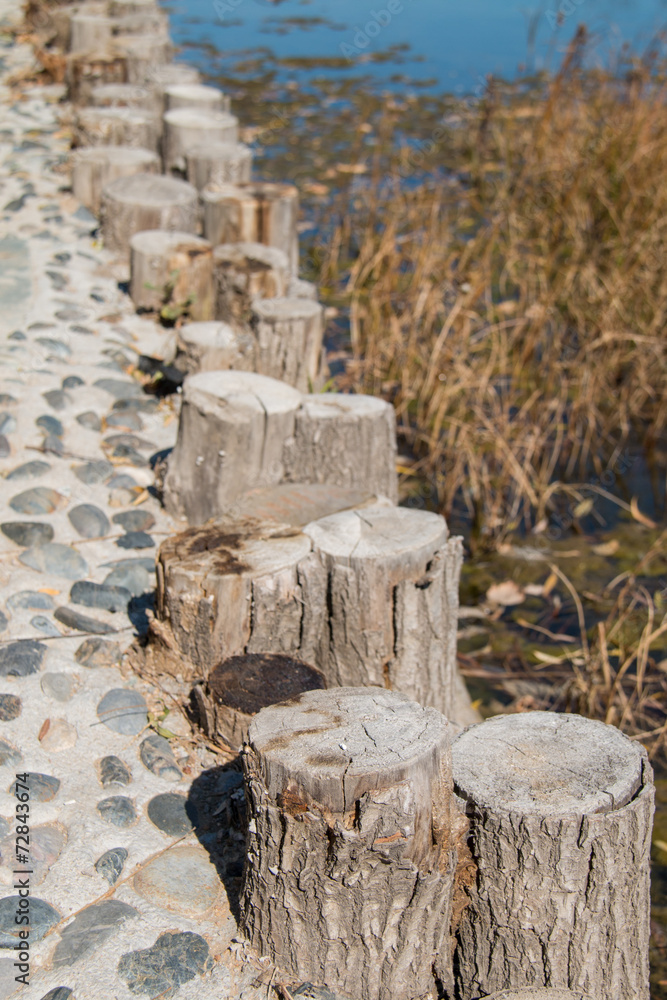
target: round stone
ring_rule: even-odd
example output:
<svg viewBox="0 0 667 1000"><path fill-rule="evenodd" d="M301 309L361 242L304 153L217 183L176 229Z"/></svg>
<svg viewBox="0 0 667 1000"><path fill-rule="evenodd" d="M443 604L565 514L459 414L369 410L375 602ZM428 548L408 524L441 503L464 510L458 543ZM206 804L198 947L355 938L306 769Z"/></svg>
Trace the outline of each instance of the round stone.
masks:
<svg viewBox="0 0 667 1000"><path fill-rule="evenodd" d="M153 575L138 561L128 565L119 565L112 570L104 580L105 585L117 586L127 589L135 598L153 589Z"/></svg>
<svg viewBox="0 0 667 1000"><path fill-rule="evenodd" d="M93 485L104 482L113 474L113 466L104 460L92 461L73 467L73 470L78 479L87 485Z"/></svg>
<svg viewBox="0 0 667 1000"><path fill-rule="evenodd" d="M11 452L11 447L7 438L5 435L0 434L0 458L4 459L10 456Z"/></svg>
<svg viewBox="0 0 667 1000"><path fill-rule="evenodd" d="M37 630L42 636L50 638L58 637L62 634L50 619L42 615L37 615L32 618L30 622L31 626Z"/></svg>
<svg viewBox="0 0 667 1000"><path fill-rule="evenodd" d="M105 878L109 885L114 885L120 876L128 856L127 850L122 847L117 847L105 852L97 861L95 864L96 871Z"/></svg>
<svg viewBox="0 0 667 1000"><path fill-rule="evenodd" d="M120 525L126 532L142 532L147 530L154 526L155 522L155 517L148 511L137 509L116 513L112 518L113 522Z"/></svg>
<svg viewBox="0 0 667 1000"><path fill-rule="evenodd" d="M79 535L84 538L90 539L103 537L110 532L110 522L101 509L88 503L77 506L68 512L68 518Z"/></svg>
<svg viewBox="0 0 667 1000"><path fill-rule="evenodd" d="M60 788L60 780L53 776L41 773L30 772L24 784L28 785L31 800L39 802L47 802L53 800L58 793ZM12 794L15 792L15 782L13 782L7 790Z"/></svg>
<svg viewBox="0 0 667 1000"><path fill-rule="evenodd" d="M43 658L46 652L46 646L35 639L25 639L16 641L5 646L0 646L0 677L11 676L23 677L40 671Z"/></svg>
<svg viewBox="0 0 667 1000"><path fill-rule="evenodd" d="M56 437L62 437L64 433L64 428L60 420L51 415L42 415L36 419L35 423L40 429L44 430L46 434L54 435Z"/></svg>
<svg viewBox="0 0 667 1000"><path fill-rule="evenodd" d="M0 633L4 632L7 629L9 622L7 615L2 611L0 609Z"/></svg>
<svg viewBox="0 0 667 1000"><path fill-rule="evenodd" d="M126 921L138 915L135 908L117 899L109 899L89 906L79 911L72 922L59 931L61 939L56 947L52 960L53 968L68 967L97 951L112 935L115 929Z"/></svg>
<svg viewBox="0 0 667 1000"><path fill-rule="evenodd" d="M57 752L69 749L75 746L78 738L76 727L63 718L57 719L46 719L42 726L38 735L38 738L43 748L48 752Z"/></svg>
<svg viewBox="0 0 667 1000"><path fill-rule="evenodd" d="M201 917L214 906L220 894L221 882L216 870L204 849L199 846L181 845L176 847L150 861L133 879L134 890L145 899L164 909L189 917Z"/></svg>
<svg viewBox="0 0 667 1000"><path fill-rule="evenodd" d="M30 937L31 943L41 941L45 934L61 920L61 914L46 901L34 896L30 896ZM0 899L0 948L14 948L21 940L20 936L21 926L16 924L15 918L21 898L16 895Z"/></svg>
<svg viewBox="0 0 667 1000"><path fill-rule="evenodd" d="M137 489L138 485L135 479L127 473L123 473L114 476L107 484L111 490L132 490Z"/></svg>
<svg viewBox="0 0 667 1000"><path fill-rule="evenodd" d="M19 750L6 741L0 739L0 766L16 766L21 762L22 756ZM11 790L13 791L13 785Z"/></svg>
<svg viewBox="0 0 667 1000"><path fill-rule="evenodd" d="M100 638L91 637L83 642L77 649L74 655L76 660L83 666L89 668L111 667L117 665L120 661L122 653L119 645Z"/></svg>
<svg viewBox="0 0 667 1000"><path fill-rule="evenodd" d="M453 773L456 792L463 798L481 808L501 809L507 813L542 816L599 813L621 808L635 795L642 785L643 761L640 747L614 727L579 716L544 712L528 712L492 718L463 732L452 744Z"/></svg>
<svg viewBox="0 0 667 1000"><path fill-rule="evenodd" d="M128 410L112 412L105 418L107 426L119 428L129 431L140 431L143 427L143 422L136 412Z"/></svg>
<svg viewBox="0 0 667 1000"><path fill-rule="evenodd" d="M54 617L69 628L82 632L101 635L109 634L113 634L117 631L114 626L87 615L83 614L74 608L64 606L56 609L54 613Z"/></svg>
<svg viewBox="0 0 667 1000"><path fill-rule="evenodd" d="M116 545L121 548L126 549L140 549L151 548L155 546L155 542L151 536L145 532L141 531L130 531L116 540Z"/></svg>
<svg viewBox="0 0 667 1000"><path fill-rule="evenodd" d="M122 400L140 397L144 394L141 386L138 382L121 380L108 378L104 378L96 381L94 385L108 393L117 400Z"/></svg>
<svg viewBox="0 0 667 1000"><path fill-rule="evenodd" d="M178 837L183 836L190 832L194 827L196 820L190 818L189 812L193 813L193 808L184 796L176 793L164 793L154 797L148 804L147 809L148 817L155 826L163 832L172 837Z"/></svg>
<svg viewBox="0 0 667 1000"><path fill-rule="evenodd" d="M67 987L57 987L48 991L40 1000L75 1000L73 994L73 990Z"/></svg>
<svg viewBox="0 0 667 1000"><path fill-rule="evenodd" d="M104 695L97 707L97 714L100 720L109 728L124 735L136 735L141 732L147 723L147 707L144 697L138 692L123 688L111 690Z"/></svg>
<svg viewBox="0 0 667 1000"><path fill-rule="evenodd" d="M101 817L107 822L117 827L124 828L131 826L137 820L137 815L133 802L128 798L124 796L113 796L103 800L97 804L97 810Z"/></svg>
<svg viewBox="0 0 667 1000"><path fill-rule="evenodd" d="M65 502L65 498L52 489L44 487L34 487L12 498L9 503L10 507L16 512L30 516L47 514L51 513L59 506Z"/></svg>
<svg viewBox="0 0 667 1000"><path fill-rule="evenodd" d="M121 978L126 981L132 993L144 992L153 997L170 996L182 985L210 970L213 965L207 942L200 935L190 932L167 932L160 935L154 945L146 949L129 952L122 956L118 965L118 972Z"/></svg>
<svg viewBox="0 0 667 1000"><path fill-rule="evenodd" d="M38 610L52 610L55 605L55 603L50 595L39 591L19 591L7 599L7 606L13 610L23 609Z"/></svg>
<svg viewBox="0 0 667 1000"><path fill-rule="evenodd" d="M0 433L8 434L13 433L16 429L17 425L15 417L11 414L7 412L2 412L0 415Z"/></svg>
<svg viewBox="0 0 667 1000"><path fill-rule="evenodd" d="M77 581L70 590L70 599L73 603L88 607L96 608L112 612L125 611L132 597L128 589L102 584L98 584L88 581Z"/></svg>
<svg viewBox="0 0 667 1000"><path fill-rule="evenodd" d="M49 872L50 867L58 860L66 840L66 833L60 825L54 824L46 824L39 826L32 827L30 833L30 857L29 862L31 887L41 884L45 879ZM0 845L0 853L5 871L2 873L13 882L15 878L13 859L15 855L16 841L15 835L9 835Z"/></svg>
<svg viewBox="0 0 667 1000"><path fill-rule="evenodd" d="M39 460L34 460L22 464L11 471L6 477L7 481L14 481L22 479L27 479L38 478L50 470L51 466L47 462Z"/></svg>
<svg viewBox="0 0 667 1000"><path fill-rule="evenodd" d="M100 782L104 788L112 785L127 786L132 780L131 772L127 766L121 759L114 755L108 755L100 760L98 766Z"/></svg>
<svg viewBox="0 0 667 1000"><path fill-rule="evenodd" d="M159 777L171 782L179 782L182 778L182 774L178 766L170 745L167 739L157 734L151 734L142 743L140 747L140 759L146 768Z"/></svg>
<svg viewBox="0 0 667 1000"><path fill-rule="evenodd" d="M96 432L100 432L102 428L100 416L93 411L86 411L76 416L77 421L82 427Z"/></svg>
<svg viewBox="0 0 667 1000"><path fill-rule="evenodd" d="M75 676L63 673L47 673L42 676L40 684L43 692L47 697L50 697L59 702L64 703L69 701L75 692L77 685L77 681Z"/></svg>
<svg viewBox="0 0 667 1000"><path fill-rule="evenodd" d="M52 390L42 393L43 397L49 406L51 406L54 410L59 411L64 410L69 400L67 395L63 390L60 389L56 390Z"/></svg>
<svg viewBox="0 0 667 1000"><path fill-rule="evenodd" d="M62 388L66 390L74 389L85 384L83 379L76 375L72 375L64 378L62 382Z"/></svg>
<svg viewBox="0 0 667 1000"><path fill-rule="evenodd" d="M88 575L88 567L86 562L79 552L69 546L57 543L49 543L27 549L19 557L20 561L25 565L40 572L51 574L72 580L78 580Z"/></svg>
<svg viewBox="0 0 667 1000"><path fill-rule="evenodd" d="M27 522L5 522L0 527L4 535L16 544L22 547L27 548L34 546L40 546L49 543L54 538L54 529L49 523Z"/></svg>
<svg viewBox="0 0 667 1000"><path fill-rule="evenodd" d="M20 716L22 708L21 698L16 695L3 692L0 696L0 721L12 721Z"/></svg>

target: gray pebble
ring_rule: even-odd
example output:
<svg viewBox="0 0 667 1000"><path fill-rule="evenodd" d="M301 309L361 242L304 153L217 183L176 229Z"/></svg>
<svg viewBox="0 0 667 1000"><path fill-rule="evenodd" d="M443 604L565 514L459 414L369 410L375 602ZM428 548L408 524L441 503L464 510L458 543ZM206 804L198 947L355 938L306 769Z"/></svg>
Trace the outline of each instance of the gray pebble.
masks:
<svg viewBox="0 0 667 1000"><path fill-rule="evenodd" d="M4 612L0 610L0 633L4 632L8 628L9 620L7 616Z"/></svg>
<svg viewBox="0 0 667 1000"><path fill-rule="evenodd" d="M71 332L87 335L91 335L95 332L93 330L87 327L79 325L71 325L70 328Z"/></svg>
<svg viewBox="0 0 667 1000"><path fill-rule="evenodd" d="M21 639L0 648L0 677L12 676L23 677L39 671L47 648L43 643L33 639Z"/></svg>
<svg viewBox="0 0 667 1000"><path fill-rule="evenodd" d="M16 512L28 515L42 515L51 513L65 500L62 496L52 489L45 487L35 487L17 495L10 500L9 505Z"/></svg>
<svg viewBox="0 0 667 1000"><path fill-rule="evenodd" d="M68 512L68 518L79 535L84 538L91 539L106 536L110 530L110 523L104 512L94 505L90 504L81 504Z"/></svg>
<svg viewBox="0 0 667 1000"><path fill-rule="evenodd" d="M116 633L116 628L109 624L83 614L73 608L64 606L57 608L54 612L54 617L59 621L68 627L78 631L102 635Z"/></svg>
<svg viewBox="0 0 667 1000"><path fill-rule="evenodd" d="M75 1000L73 994L73 990L67 987L57 987L48 991L40 1000Z"/></svg>
<svg viewBox="0 0 667 1000"><path fill-rule="evenodd" d="M113 523L118 524L127 532L138 531L146 531L155 525L155 518L151 512L138 509L121 512L112 516Z"/></svg>
<svg viewBox="0 0 667 1000"><path fill-rule="evenodd" d="M17 400L14 397L7 393L0 393L0 405L7 405L16 404Z"/></svg>
<svg viewBox="0 0 667 1000"><path fill-rule="evenodd" d="M54 536L53 527L49 524L25 521L27 522L6 522L0 525L0 529L4 535L16 544L25 548L42 545L51 541Z"/></svg>
<svg viewBox="0 0 667 1000"><path fill-rule="evenodd" d="M16 417L8 412L2 412L0 415L0 433L8 434L14 432L17 426Z"/></svg>
<svg viewBox="0 0 667 1000"><path fill-rule="evenodd" d="M44 452L60 456L64 455L64 445L61 439L53 435L47 435L43 440L43 448Z"/></svg>
<svg viewBox="0 0 667 1000"><path fill-rule="evenodd" d="M138 485L133 477L126 473L122 473L114 476L107 484L111 490L121 489L134 490Z"/></svg>
<svg viewBox="0 0 667 1000"><path fill-rule="evenodd" d="M0 721L12 721L20 716L22 709L22 705L21 698L16 695L8 693L2 693L0 696Z"/></svg>
<svg viewBox="0 0 667 1000"><path fill-rule="evenodd" d="M110 885L114 885L120 876L128 856L128 852L125 848L120 847L109 850L101 856L95 864L95 867L99 874L103 876Z"/></svg>
<svg viewBox="0 0 667 1000"><path fill-rule="evenodd" d="M116 540L116 545L121 548L126 549L142 549L154 547L155 543L152 537L144 531L133 531L127 533Z"/></svg>
<svg viewBox="0 0 667 1000"><path fill-rule="evenodd" d="M38 478L50 470L51 466L47 462L39 460L34 460L22 464L11 471L6 477L7 481L12 481L20 479Z"/></svg>
<svg viewBox="0 0 667 1000"><path fill-rule="evenodd" d="M55 908L45 901L37 897L30 895L30 944L41 941L45 934L60 921L61 915ZM22 928L16 924L15 919L21 897L16 895L0 898L0 948L13 948L22 941L19 935Z"/></svg>
<svg viewBox="0 0 667 1000"><path fill-rule="evenodd" d="M42 635L49 638L59 637L62 634L56 627L50 619L41 615L33 617L30 622L31 626L37 630Z"/></svg>
<svg viewBox="0 0 667 1000"><path fill-rule="evenodd" d="M47 774L35 772L29 772L27 779L24 783L28 785L31 799L38 802L48 802L53 800L59 792L61 784L60 780L53 776ZM16 788L13 783L8 790L12 794Z"/></svg>
<svg viewBox="0 0 667 1000"><path fill-rule="evenodd" d="M129 411L150 413L154 413L159 407L159 402L155 397L147 396L143 393L135 397L127 398L118 398L112 407L112 411Z"/></svg>
<svg viewBox="0 0 667 1000"><path fill-rule="evenodd" d="M77 581L70 590L70 599L72 603L113 612L126 611L128 605L132 598L132 594L127 589L94 583L89 581Z"/></svg>
<svg viewBox="0 0 667 1000"><path fill-rule="evenodd" d="M4 740L0 740L0 766L17 766L22 760L22 756L19 750ZM13 784L9 790L13 792L14 788Z"/></svg>
<svg viewBox="0 0 667 1000"><path fill-rule="evenodd" d="M124 796L113 796L103 800L97 804L97 810L103 819L117 827L124 828L131 826L137 820L137 814L134 806L131 800Z"/></svg>
<svg viewBox="0 0 667 1000"><path fill-rule="evenodd" d="M76 388L85 384L83 379L76 375L72 375L64 378L61 384L64 390L68 390Z"/></svg>
<svg viewBox="0 0 667 1000"><path fill-rule="evenodd" d="M62 437L64 433L64 429L61 421L54 417L49 415L42 415L36 419L35 423L49 435L53 435L57 437Z"/></svg>
<svg viewBox="0 0 667 1000"><path fill-rule="evenodd" d="M148 450L152 451L156 450L156 446L151 442L144 439L136 435L125 433L115 434L109 436L102 441L105 446L116 447L121 446L131 449Z"/></svg>
<svg viewBox="0 0 667 1000"><path fill-rule="evenodd" d="M173 996L177 988L198 976L202 976L213 967L208 944L204 938L192 932L167 932L160 935L150 948L128 952L122 956L118 965L118 973L127 983L131 993L145 993L152 997L162 996L167 997Z"/></svg>
<svg viewBox="0 0 667 1000"><path fill-rule="evenodd" d="M134 448L124 444L118 444L111 449L109 453L112 457L120 459L136 468L146 467L149 464L147 459L143 456Z"/></svg>
<svg viewBox="0 0 667 1000"><path fill-rule="evenodd" d="M86 319L87 313L77 308L67 308L56 311L55 316L56 318L63 322L74 322Z"/></svg>
<svg viewBox="0 0 667 1000"><path fill-rule="evenodd" d="M52 597L48 594L32 591L20 591L12 595L7 600L7 606L13 610L23 609L36 610L52 610L55 605Z"/></svg>
<svg viewBox="0 0 667 1000"><path fill-rule="evenodd" d="M138 382L106 378L95 381L94 385L110 394L117 400L134 398L143 396L143 391L141 386Z"/></svg>
<svg viewBox="0 0 667 1000"><path fill-rule="evenodd" d="M103 787L116 784L122 786L126 786L131 783L132 778L130 770L124 762L118 757L113 755L103 757L99 764L99 778Z"/></svg>
<svg viewBox="0 0 667 1000"><path fill-rule="evenodd" d="M64 409L69 401L68 397L64 391L60 389L56 390L52 390L42 393L43 397L46 401L54 410L59 411Z"/></svg>
<svg viewBox="0 0 667 1000"><path fill-rule="evenodd" d="M111 690L104 695L97 707L97 715L106 726L116 732L126 735L136 735L141 732L147 723L147 706L144 698L140 693L126 688L119 688Z"/></svg>
<svg viewBox="0 0 667 1000"><path fill-rule="evenodd" d="M9 457L11 453L11 447L8 440L4 434L0 434L0 459L3 459Z"/></svg>
<svg viewBox="0 0 667 1000"><path fill-rule="evenodd" d="M42 676L40 684L42 691L46 696L50 697L59 702L64 703L68 702L73 695L76 687L76 680L72 675L63 673L47 673Z"/></svg>
<svg viewBox="0 0 667 1000"><path fill-rule="evenodd" d="M119 427L131 431L143 429L143 423L137 413L130 410L123 410L116 412L112 412L106 416L106 424L110 427Z"/></svg>
<svg viewBox="0 0 667 1000"><path fill-rule="evenodd" d="M139 596L153 589L154 584L152 575L142 565L134 565L126 567L118 567L111 571L105 579L103 584L122 587L130 591L133 596Z"/></svg>
<svg viewBox="0 0 667 1000"><path fill-rule="evenodd" d="M52 960L52 967L57 968L71 966L103 945L113 935L114 930L130 918L138 916L137 909L117 899L109 899L86 907L77 914L73 921L60 931L61 939L56 947Z"/></svg>
<svg viewBox="0 0 667 1000"><path fill-rule="evenodd" d="M120 663L121 650L118 644L95 637L91 637L83 642L77 649L74 654L76 661L85 667L92 668L110 667Z"/></svg>
<svg viewBox="0 0 667 1000"><path fill-rule="evenodd" d="M178 766L168 740L157 734L150 734L140 745L140 759L146 768L159 777L171 782L179 782L183 776Z"/></svg>
<svg viewBox="0 0 667 1000"><path fill-rule="evenodd" d="M73 467L74 473L80 481L87 485L94 485L103 482L109 478L113 473L114 468L112 464L103 460L95 460Z"/></svg>
<svg viewBox="0 0 667 1000"><path fill-rule="evenodd" d="M102 427L101 418L93 411L85 411L76 417L77 422L82 426L93 431L100 432Z"/></svg>
<svg viewBox="0 0 667 1000"><path fill-rule="evenodd" d="M31 568L44 573L49 573L73 580L82 579L88 575L88 567L86 562L78 552L69 546L57 543L49 543L27 549L19 556L20 561Z"/></svg>
<svg viewBox="0 0 667 1000"><path fill-rule="evenodd" d="M36 338L36 342L45 348L49 353L46 360L56 359L54 360L67 360L71 355L71 350L68 345L56 339L44 337Z"/></svg>
<svg viewBox="0 0 667 1000"><path fill-rule="evenodd" d="M149 819L159 829L170 836L177 837L184 836L194 828L194 823L189 814L193 812L193 808L184 796L176 793L164 793L154 797L148 804L147 811Z"/></svg>

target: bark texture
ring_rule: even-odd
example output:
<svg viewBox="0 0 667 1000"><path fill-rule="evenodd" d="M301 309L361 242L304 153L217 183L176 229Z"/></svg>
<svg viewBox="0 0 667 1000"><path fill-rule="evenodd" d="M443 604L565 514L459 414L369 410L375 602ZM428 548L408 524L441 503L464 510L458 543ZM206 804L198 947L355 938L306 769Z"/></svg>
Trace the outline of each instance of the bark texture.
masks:
<svg viewBox="0 0 667 1000"><path fill-rule="evenodd" d="M144 85L149 81L156 67L162 66L169 62L173 54L173 47L168 37L157 34L136 35L130 34L114 36L113 45L125 55L127 62L127 82L134 84Z"/></svg>
<svg viewBox="0 0 667 1000"><path fill-rule="evenodd" d="M252 150L242 143L219 142L197 145L186 151L187 180L201 192L209 184L241 183L250 181L252 162Z"/></svg>
<svg viewBox="0 0 667 1000"><path fill-rule="evenodd" d="M285 457L286 480L297 482L327 482L351 488L362 486L395 502L398 498L398 481L396 469L396 428L395 411L390 404L372 396L336 393L322 393L305 396L296 421L294 437L286 446ZM304 360L316 367L320 341L312 334ZM267 308L258 302L256 309L259 317ZM313 307L301 299L302 311ZM277 333L283 329L279 324Z"/></svg>
<svg viewBox="0 0 667 1000"><path fill-rule="evenodd" d="M88 52L69 56L67 60L65 75L68 100L77 105L89 104L93 89L102 84L128 83L128 62L127 55L110 44L103 48Z"/></svg>
<svg viewBox="0 0 667 1000"><path fill-rule="evenodd" d="M164 164L166 172L175 171L184 174L186 169L186 155L188 150L207 141L214 142L229 142L236 143L238 139L238 119L229 114L218 111L183 107L165 112L163 117L164 127ZM224 241L211 239L214 244ZM204 236L209 239L208 234L204 230Z"/></svg>
<svg viewBox="0 0 667 1000"><path fill-rule="evenodd" d="M253 720L243 758L250 817L241 906L241 926L254 948L297 978L326 983L332 990L365 1000L388 1000L432 996L437 983L451 984L447 944L455 860L450 837L451 781L448 723L439 713L418 706L399 694L375 689L345 689L336 691L311 691L287 704L265 709Z"/></svg>
<svg viewBox="0 0 667 1000"><path fill-rule="evenodd" d="M166 302L176 305L188 302L187 311L194 321L206 321L211 319L213 314L213 261L211 243L189 233L152 230L134 234L130 242L131 266L130 295L137 309L159 311Z"/></svg>
<svg viewBox="0 0 667 1000"><path fill-rule="evenodd" d="M195 68L182 63L170 63L165 65L152 66L145 80L145 86L150 89L154 96L156 110L162 116L166 110L164 93L169 86L180 84L196 84L200 82L200 74Z"/></svg>
<svg viewBox="0 0 667 1000"><path fill-rule="evenodd" d="M610 726L582 718L539 712L497 717L467 730L453 743L454 788L464 801L470 824L470 850L477 867L477 879L468 889L469 900L458 929L455 962L457 997L466 1000L499 990L543 986L572 989L602 1000L649 1000L649 864L654 793L651 769L644 749Z"/></svg>
<svg viewBox="0 0 667 1000"><path fill-rule="evenodd" d="M138 232L158 229L194 233L197 227L197 192L187 183L176 179L145 174L138 174L108 183L102 192L101 207L102 234L105 246L115 252L129 256L131 237Z"/></svg>
<svg viewBox="0 0 667 1000"><path fill-rule="evenodd" d="M320 372L324 332L324 309L320 304L306 299L280 297L263 299L254 302L252 307L251 326L257 345L257 372L282 380L304 392L312 392L321 383ZM297 431L304 421L303 414L297 422ZM346 481L340 485L358 485ZM384 456L380 455L377 462L382 462ZM297 474L294 481L301 481ZM369 483L370 488L374 489L374 483Z"/></svg>
<svg viewBox="0 0 667 1000"><path fill-rule="evenodd" d="M95 215L99 215L101 205L102 191L107 184L121 177L127 177L137 173L150 174L159 174L160 164L158 156L150 150L138 149L119 146L99 146L76 150L72 157L72 177L73 191L76 198Z"/></svg>
<svg viewBox="0 0 667 1000"><path fill-rule="evenodd" d="M165 101L165 109L168 111L180 108L191 108L204 111L220 111L228 113L230 109L230 98L218 88L199 84L173 84L165 89L164 93Z"/></svg>
<svg viewBox="0 0 667 1000"><path fill-rule="evenodd" d="M226 370L253 371L255 354L253 337L236 330L226 323L211 321L187 323L178 330L177 339L177 353L174 362L175 367L186 374Z"/></svg>
<svg viewBox="0 0 667 1000"><path fill-rule="evenodd" d="M89 107L78 111L75 118L73 134L73 147L110 146L123 146L150 150L156 153L159 145L159 121L151 111L128 107Z"/></svg>
<svg viewBox="0 0 667 1000"><path fill-rule="evenodd" d="M94 88L91 93L90 102L93 107L133 107L152 111L154 104L151 92L145 87L129 84L105 84Z"/></svg>
<svg viewBox="0 0 667 1000"><path fill-rule="evenodd" d="M70 23L69 49L70 53L80 53L95 49L110 41L112 32L112 20L97 13L87 13L84 8L71 16Z"/></svg>
<svg viewBox="0 0 667 1000"><path fill-rule="evenodd" d="M214 278L216 293L216 318L232 325L241 330L248 330L251 323L254 300L285 296L289 277L289 260L281 250L258 243L235 243L216 246L214 252Z"/></svg>
<svg viewBox="0 0 667 1000"><path fill-rule="evenodd" d="M246 242L262 243L280 249L287 255L292 272L296 271L298 264L298 248L297 225L299 209L298 191L292 184L265 182L237 184L210 185L202 191L204 236L215 244Z"/></svg>
<svg viewBox="0 0 667 1000"><path fill-rule="evenodd" d="M575 992L565 989L535 988L525 988L525 989L501 991L488 997L487 1000L596 1000L596 998L588 997L580 992Z"/></svg>

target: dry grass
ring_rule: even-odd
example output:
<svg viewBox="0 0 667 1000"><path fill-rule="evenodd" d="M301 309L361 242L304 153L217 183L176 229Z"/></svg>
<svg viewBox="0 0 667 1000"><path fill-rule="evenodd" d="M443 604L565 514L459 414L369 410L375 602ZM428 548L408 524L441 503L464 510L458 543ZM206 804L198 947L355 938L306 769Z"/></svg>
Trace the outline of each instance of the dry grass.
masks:
<svg viewBox="0 0 667 1000"><path fill-rule="evenodd" d="M627 439L639 433L649 448L664 432L666 416L667 222L667 92L654 65L639 64L621 80L585 73L579 65L586 38L580 33L555 80L529 100L519 90L491 91L478 106L451 118L419 165L447 164L444 179L426 175L407 183L415 157L406 147L389 157L380 143L371 178L361 193L342 198L324 255L322 279L349 311L354 363L347 369L355 388L383 395L394 401L403 433L421 469L436 483L442 509L447 513L455 502L465 504L479 544L543 517L558 490L554 483L576 481L614 466ZM389 110L383 127L390 138L399 123Z"/></svg>

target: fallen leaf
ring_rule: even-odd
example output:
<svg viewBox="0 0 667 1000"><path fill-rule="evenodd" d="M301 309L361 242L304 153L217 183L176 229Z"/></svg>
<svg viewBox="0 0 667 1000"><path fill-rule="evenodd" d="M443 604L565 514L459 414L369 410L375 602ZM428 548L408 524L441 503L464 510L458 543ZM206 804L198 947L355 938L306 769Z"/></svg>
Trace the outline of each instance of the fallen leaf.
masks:
<svg viewBox="0 0 667 1000"><path fill-rule="evenodd" d="M551 573L548 577L543 586L543 596L547 597L552 591L558 581L558 577L555 573Z"/></svg>
<svg viewBox="0 0 667 1000"><path fill-rule="evenodd" d="M486 595L487 599L492 603L504 606L511 606L521 604L525 599L525 593L518 585L511 580L507 580L498 584L494 584L487 590Z"/></svg>
<svg viewBox="0 0 667 1000"><path fill-rule="evenodd" d="M649 518L640 511L638 505L638 501L636 497L633 497L630 505L631 514L636 521L649 528L655 528L657 527L656 523Z"/></svg>
<svg viewBox="0 0 667 1000"><path fill-rule="evenodd" d="M50 718L47 718L42 725L39 731L38 736L38 740L41 742L49 731L51 723Z"/></svg>
<svg viewBox="0 0 667 1000"><path fill-rule="evenodd" d="M613 539L607 542L592 546L592 551L596 554L602 556L611 556L619 549L619 542L617 539Z"/></svg>

